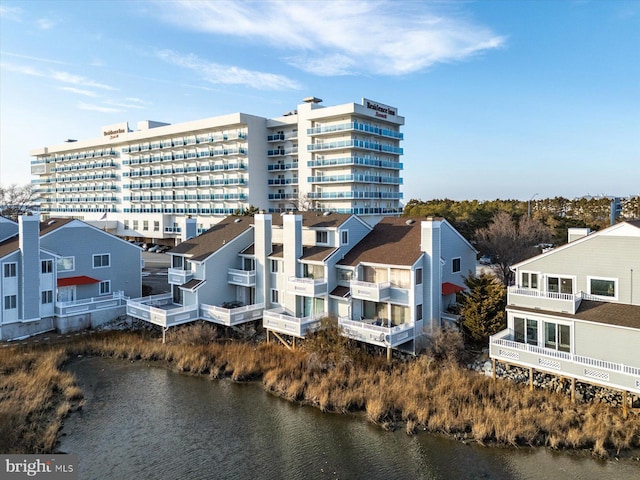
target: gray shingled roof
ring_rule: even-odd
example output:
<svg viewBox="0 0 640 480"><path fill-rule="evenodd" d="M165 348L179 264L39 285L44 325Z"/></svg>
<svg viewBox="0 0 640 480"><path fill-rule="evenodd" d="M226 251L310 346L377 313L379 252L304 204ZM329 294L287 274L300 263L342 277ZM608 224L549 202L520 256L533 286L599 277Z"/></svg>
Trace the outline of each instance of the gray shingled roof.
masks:
<svg viewBox="0 0 640 480"><path fill-rule="evenodd" d="M253 223L253 218L246 216L228 216L205 232L198 236L180 243L168 253L188 256L190 260L197 261L203 260L234 239L242 233L251 228Z"/></svg>

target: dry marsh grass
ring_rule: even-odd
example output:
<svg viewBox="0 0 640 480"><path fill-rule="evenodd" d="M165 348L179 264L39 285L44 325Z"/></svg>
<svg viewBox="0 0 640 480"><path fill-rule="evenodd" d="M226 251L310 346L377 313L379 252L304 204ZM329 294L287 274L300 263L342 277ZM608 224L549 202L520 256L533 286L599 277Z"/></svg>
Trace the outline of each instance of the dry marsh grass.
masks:
<svg viewBox="0 0 640 480"><path fill-rule="evenodd" d="M216 340L205 344L197 341L198 334L213 335L199 327L193 332L177 332L166 345L149 332L107 332L86 337L51 348L40 347L27 350L18 348L4 349L0 356L0 451L51 451L63 416L78 403L81 395L71 375L60 369L65 360L79 354L116 357L131 360L163 362L175 370L216 378L227 378L237 381L260 381L266 390L289 400L312 405L324 411L344 413L351 412L361 413L370 421L389 429L403 426L408 433L426 431L442 433L484 444L546 446L559 449L588 449L596 455L605 456L640 447L640 415L634 414L623 420L621 410L598 404L572 404L566 396L539 390L529 391L527 387L504 381L493 381L449 362L424 356L406 361L395 360L389 366L383 357L369 355L347 343L343 337L315 338L293 352L278 344L231 341L215 333ZM336 343L336 349L330 349L331 341Z"/></svg>

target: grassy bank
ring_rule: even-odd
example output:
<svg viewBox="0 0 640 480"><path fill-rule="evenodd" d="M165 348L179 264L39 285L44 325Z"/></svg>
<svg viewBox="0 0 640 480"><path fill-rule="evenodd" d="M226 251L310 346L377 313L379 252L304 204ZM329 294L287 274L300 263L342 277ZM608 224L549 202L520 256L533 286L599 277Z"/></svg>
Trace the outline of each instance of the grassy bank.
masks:
<svg viewBox="0 0 640 480"><path fill-rule="evenodd" d="M640 447L640 415L634 414L623 420L622 411L599 404L572 404L567 397L544 391L529 391L526 387L505 381L494 381L458 366L455 362L439 360L426 356L406 361L396 360L388 366L384 357L367 354L353 347L342 337L323 335L306 342L303 349L291 351L278 344L254 343L216 339L216 327L198 325L174 332L168 344L163 345L155 335L142 332L111 332L96 334L53 347L12 347L1 352L0 364L4 374L0 384L0 439L10 438L6 444L0 444L0 451L51 451L62 418L78 401L80 394L70 375L61 370L64 361L79 354L115 357L135 361L164 362L179 371L215 378L230 378L236 381L261 381L265 389L283 398L316 406L324 411L339 412L363 412L369 420L386 428L401 427L412 433L422 430L443 433L485 444L547 446L560 449L588 449L596 455L604 457Z"/></svg>

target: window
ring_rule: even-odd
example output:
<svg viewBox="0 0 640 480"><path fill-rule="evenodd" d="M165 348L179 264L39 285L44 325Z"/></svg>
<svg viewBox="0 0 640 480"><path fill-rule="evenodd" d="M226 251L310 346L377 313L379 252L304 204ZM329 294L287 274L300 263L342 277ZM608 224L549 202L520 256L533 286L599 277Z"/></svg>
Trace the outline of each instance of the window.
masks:
<svg viewBox="0 0 640 480"><path fill-rule="evenodd" d="M148 231L149 229L149 224L148 220L144 220L143 223L143 230L144 230Z"/></svg>
<svg viewBox="0 0 640 480"><path fill-rule="evenodd" d="M64 271L71 271L75 269L74 264L74 257L64 257L56 259L57 269L59 272Z"/></svg>
<svg viewBox="0 0 640 480"><path fill-rule="evenodd" d="M124 220L124 229L127 230L129 229L129 220Z"/></svg>
<svg viewBox="0 0 640 480"><path fill-rule="evenodd" d="M588 278L589 290L590 295L612 298L617 298L617 279L593 278Z"/></svg>
<svg viewBox="0 0 640 480"><path fill-rule="evenodd" d="M533 345L538 345L538 339L537 320L514 317L514 339L516 342L525 343Z"/></svg>
<svg viewBox="0 0 640 480"><path fill-rule="evenodd" d="M53 269L53 261L51 260L45 260L41 261L41 273L44 274L52 273Z"/></svg>
<svg viewBox="0 0 640 480"><path fill-rule="evenodd" d="M4 308L5 310L16 309L17 307L17 296L15 295L9 295L4 297Z"/></svg>
<svg viewBox="0 0 640 480"><path fill-rule="evenodd" d="M274 303L278 304L279 302L279 294L278 290L274 289L271 289L270 292L271 302Z"/></svg>
<svg viewBox="0 0 640 480"><path fill-rule="evenodd" d="M326 231L316 231L316 243L319 244L327 244L328 242L328 232Z"/></svg>
<svg viewBox="0 0 640 480"><path fill-rule="evenodd" d="M110 281L108 280L104 281L101 281L100 284L100 295L107 294L108 294L111 292L110 285Z"/></svg>
<svg viewBox="0 0 640 480"><path fill-rule="evenodd" d="M160 222L158 221L154 221L154 231L157 232L160 230Z"/></svg>
<svg viewBox="0 0 640 480"><path fill-rule="evenodd" d="M423 278L422 280L423 270L422 268L417 268L415 271L415 284L417 285L422 284Z"/></svg>
<svg viewBox="0 0 640 480"><path fill-rule="evenodd" d="M422 304L418 304L416 307L416 321L418 321L422 320L423 316L423 306Z"/></svg>
<svg viewBox="0 0 640 480"><path fill-rule="evenodd" d="M456 258L452 259L452 273L456 273L461 271L461 258Z"/></svg>
<svg viewBox="0 0 640 480"><path fill-rule="evenodd" d="M277 273L279 270L279 261L277 260L273 260L273 258L270 262L271 266L271 272L273 273Z"/></svg>
<svg viewBox="0 0 640 480"><path fill-rule="evenodd" d="M392 268L390 271L390 283L391 287L407 289L410 288L410 284L411 272L410 270Z"/></svg>
<svg viewBox="0 0 640 480"><path fill-rule="evenodd" d="M338 269L338 280L344 282L349 282L351 281L353 277L353 273L351 270L343 269Z"/></svg>
<svg viewBox="0 0 640 480"><path fill-rule="evenodd" d="M548 348L566 352L570 352L570 326L548 322L545 322L545 348Z"/></svg>
<svg viewBox="0 0 640 480"><path fill-rule="evenodd" d="M553 277L548 277L547 282L547 291L552 293L573 294L573 290L572 286L573 282L571 278Z"/></svg>
<svg viewBox="0 0 640 480"><path fill-rule="evenodd" d="M41 303L44 304L51 304L53 301L53 291L49 290L47 291L42 291L41 294Z"/></svg>
<svg viewBox="0 0 640 480"><path fill-rule="evenodd" d="M93 268L97 268L108 267L110 266L110 254L99 254L97 255L93 255Z"/></svg>
<svg viewBox="0 0 640 480"><path fill-rule="evenodd" d="M349 237L348 233L350 233L346 230L342 231L341 232L341 244L343 245L347 245L349 242Z"/></svg>
<svg viewBox="0 0 640 480"><path fill-rule="evenodd" d="M537 289L538 287L538 274L536 273L522 272L521 279L522 277L522 287L525 288Z"/></svg>
<svg viewBox="0 0 640 480"><path fill-rule="evenodd" d="M134 230L138 230L138 220L133 220L133 228Z"/></svg>
<svg viewBox="0 0 640 480"><path fill-rule="evenodd" d="M12 277L16 277L17 275L17 263L8 263L4 264L4 277L7 278Z"/></svg>

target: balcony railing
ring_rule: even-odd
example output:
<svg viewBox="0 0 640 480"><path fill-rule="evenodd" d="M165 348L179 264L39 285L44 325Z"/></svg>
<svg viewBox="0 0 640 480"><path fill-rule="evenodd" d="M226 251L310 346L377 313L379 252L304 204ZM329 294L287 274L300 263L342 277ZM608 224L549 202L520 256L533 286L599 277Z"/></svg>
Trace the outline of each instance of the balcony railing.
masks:
<svg viewBox="0 0 640 480"><path fill-rule="evenodd" d="M225 308L218 306L203 304L200 305L200 317L204 320L228 326L234 326L256 320L263 317L264 303L260 303L231 309Z"/></svg>
<svg viewBox="0 0 640 480"><path fill-rule="evenodd" d="M579 380L634 392L640 394L640 366L633 366L585 356L529 344L514 341L512 329L506 329L490 337L490 357L507 363L529 367L558 375L575 378Z"/></svg>
<svg viewBox="0 0 640 480"><path fill-rule="evenodd" d="M339 326L342 327L343 334L347 337L367 343L382 346L395 347L414 339L415 335L415 325L412 323L405 323L395 326L385 326L383 320L381 325L376 325L374 319L363 321L350 320L346 317L339 317L338 322Z"/></svg>
<svg viewBox="0 0 640 480"><path fill-rule="evenodd" d="M127 301L127 315L164 327L169 327L196 320L198 319L199 313L198 305L181 306L172 304L172 294L161 294Z"/></svg>
<svg viewBox="0 0 640 480"><path fill-rule="evenodd" d="M228 280L227 280L229 284L252 287L256 285L256 271L254 270L248 271L236 269L229 268L228 271Z"/></svg>
<svg viewBox="0 0 640 480"><path fill-rule="evenodd" d="M399 177L384 176L376 175L350 174L345 175L331 175L313 176L307 177L307 181L311 183L343 183L350 182L371 183L390 184L399 185L403 183L403 179Z"/></svg>
<svg viewBox="0 0 640 480"><path fill-rule="evenodd" d="M326 312L320 313L298 318L291 314L286 312L284 308L277 308L279 309L264 310L263 315L263 327L276 332L302 338L308 334L320 328L322 318L328 315Z"/></svg>
<svg viewBox="0 0 640 480"><path fill-rule="evenodd" d="M559 293L542 291L534 289L512 286L508 288L508 305L559 312L563 312L575 314L583 297L582 291L576 294Z"/></svg>
<svg viewBox="0 0 640 480"><path fill-rule="evenodd" d="M193 278L194 272L190 270L185 270L173 268L168 268L168 283L171 284L181 285L187 282ZM166 233L166 231L168 227L164 229Z"/></svg>
<svg viewBox="0 0 640 480"><path fill-rule="evenodd" d="M353 298L374 301L382 301L390 299L390 282L374 283L359 281L350 281L351 295Z"/></svg>
<svg viewBox="0 0 640 480"><path fill-rule="evenodd" d="M311 297L322 295L327 293L328 285L326 278L318 278L320 279L309 278L289 277L287 284L287 291L293 294Z"/></svg>
<svg viewBox="0 0 640 480"><path fill-rule="evenodd" d="M113 294L67 302L56 302L54 310L56 316L61 317L100 310L123 307L127 304L128 297L124 296L123 292L114 292Z"/></svg>

